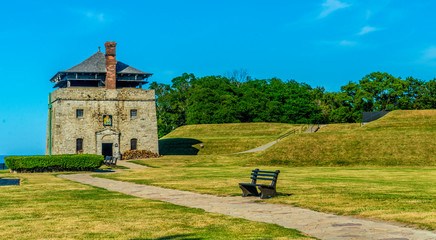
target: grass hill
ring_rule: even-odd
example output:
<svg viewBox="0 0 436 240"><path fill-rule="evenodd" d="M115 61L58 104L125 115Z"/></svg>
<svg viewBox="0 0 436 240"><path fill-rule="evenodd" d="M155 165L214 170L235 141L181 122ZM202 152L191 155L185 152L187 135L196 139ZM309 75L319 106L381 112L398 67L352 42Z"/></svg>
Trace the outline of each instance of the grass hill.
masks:
<svg viewBox="0 0 436 240"><path fill-rule="evenodd" d="M250 157L252 164L290 166L436 166L436 156L433 151L436 147L436 110L398 110L390 113L378 120L362 126L358 123L342 124L330 124L326 127L322 128L316 133L291 135L265 151L257 153ZM160 153L164 155L203 155L235 153L258 147L277 139L281 135L293 129L300 129L302 125L297 125L277 123L237 123L233 124L215 124L191 125L180 127L159 140Z"/></svg>
<svg viewBox="0 0 436 240"><path fill-rule="evenodd" d="M313 134L306 134L292 135L263 152L258 154L255 160L256 164L298 166L436 166L436 156L434 152L436 148L436 110L400 110L391 112L379 120L366 124L362 127L358 124L332 124Z"/></svg>
<svg viewBox="0 0 436 240"><path fill-rule="evenodd" d="M297 125L260 123L244 124L196 125L180 127L160 141L173 141L175 147L183 150L183 143L191 139L193 144L187 147L197 149L198 156L166 156L161 158L140 160L135 162L151 167L146 169L114 174L101 174L99 177L201 193L228 196L240 196L241 192L237 183L249 182L250 171L255 168L272 171L281 170L277 186L278 197L261 201L299 206L323 212L400 222L432 230L436 229L435 191L434 184L436 177L436 162L434 154L436 134L436 109L426 111L395 111L376 121L367 124L362 127L358 124L331 124L315 133L290 135L265 151L254 153L210 155L204 154L237 152L262 145L275 139L282 133L290 129L302 127ZM198 148L198 142L203 142L204 148Z"/></svg>
<svg viewBox="0 0 436 240"><path fill-rule="evenodd" d="M233 123L231 124L213 124L193 125L181 126L159 140L159 150L161 155L200 155L219 154L234 153L243 151L258 147L277 139L281 135L300 126L296 125L279 123Z"/></svg>
<svg viewBox="0 0 436 240"><path fill-rule="evenodd" d="M396 221L432 230L436 229L435 191L434 184L436 177L436 161L434 155L436 132L436 110L426 111L395 111L378 120L360 127L360 124L331 124L315 133L290 135L265 151L254 153L237 154L205 155L205 150L211 152L235 152L250 148L257 147L278 137L279 133L300 126L275 124L244 124L196 125L179 128L162 140L175 138L184 139L191 138L204 144L204 149L198 149L200 156L166 156L161 158L140 160L135 161L151 167L146 169L114 174L98 176L112 179L208 194L239 196L241 192L237 183L249 181L250 171L254 168L273 171L280 170L277 197L263 201L298 206L324 212L390 221ZM226 144L228 141L237 143L239 149L235 150L234 146ZM270 129L273 133L268 137ZM199 147L195 144L190 146ZM245 140L249 141L244 145Z"/></svg>

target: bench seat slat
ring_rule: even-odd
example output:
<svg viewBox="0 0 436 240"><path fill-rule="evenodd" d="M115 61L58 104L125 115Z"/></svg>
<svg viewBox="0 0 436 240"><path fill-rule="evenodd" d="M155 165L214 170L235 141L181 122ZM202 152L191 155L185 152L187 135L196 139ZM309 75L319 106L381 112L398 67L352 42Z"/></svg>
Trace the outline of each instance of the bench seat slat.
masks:
<svg viewBox="0 0 436 240"><path fill-rule="evenodd" d="M276 179L272 178L263 178L255 177L251 177L251 179L262 180L266 180L273 181Z"/></svg>
<svg viewBox="0 0 436 240"><path fill-rule="evenodd" d="M250 175L257 176L261 176L274 177L277 175L273 174L259 174L253 173Z"/></svg>
<svg viewBox="0 0 436 240"><path fill-rule="evenodd" d="M272 187L270 185L260 184L245 183L239 183L239 185L248 186L257 186L268 187Z"/></svg>

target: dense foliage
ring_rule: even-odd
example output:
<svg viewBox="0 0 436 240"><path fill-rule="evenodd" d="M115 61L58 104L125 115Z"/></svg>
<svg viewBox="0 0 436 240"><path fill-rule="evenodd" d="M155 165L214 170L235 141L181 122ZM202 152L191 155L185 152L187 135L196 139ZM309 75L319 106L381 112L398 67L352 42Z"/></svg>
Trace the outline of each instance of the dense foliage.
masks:
<svg viewBox="0 0 436 240"><path fill-rule="evenodd" d="M84 154L72 155L65 155L56 155L48 156L44 155L38 156L10 156L5 158L5 163L8 168L15 171L20 172L39 172L62 171L81 171L92 170L101 166L105 157L101 155Z"/></svg>
<svg viewBox="0 0 436 240"><path fill-rule="evenodd" d="M322 87L313 88L309 85L291 80L284 81L278 78L266 79L253 79L236 72L231 76L227 77L219 76L207 76L198 78L191 74L184 74L173 79L171 85L153 82L149 87L155 90L157 98L157 109L159 138L180 126L194 124L255 122L304 123L331 123L360 122L362 111L372 111L406 109L425 109L436 108L436 79L424 81L410 77L403 79L391 75L387 73L376 72L366 75L358 83L352 82L342 87L340 92L328 92Z"/></svg>

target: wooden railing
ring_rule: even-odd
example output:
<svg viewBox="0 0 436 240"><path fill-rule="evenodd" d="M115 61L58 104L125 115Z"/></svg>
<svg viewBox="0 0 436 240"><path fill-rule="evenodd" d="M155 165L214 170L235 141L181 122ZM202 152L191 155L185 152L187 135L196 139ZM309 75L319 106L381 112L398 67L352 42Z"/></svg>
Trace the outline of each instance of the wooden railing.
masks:
<svg viewBox="0 0 436 240"><path fill-rule="evenodd" d="M285 133L280 136L279 136L278 140L280 140L288 136L293 134L297 134L302 132L302 129L297 129L299 128L295 129L289 131Z"/></svg>

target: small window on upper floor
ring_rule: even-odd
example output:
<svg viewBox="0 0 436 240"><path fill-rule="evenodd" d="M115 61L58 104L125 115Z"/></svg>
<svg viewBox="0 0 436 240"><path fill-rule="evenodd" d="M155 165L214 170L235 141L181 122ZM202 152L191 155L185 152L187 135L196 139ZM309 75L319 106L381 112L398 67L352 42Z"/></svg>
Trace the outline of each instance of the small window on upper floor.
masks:
<svg viewBox="0 0 436 240"><path fill-rule="evenodd" d="M83 109L76 109L76 118L83 118Z"/></svg>
<svg viewBox="0 0 436 240"><path fill-rule="evenodd" d="M76 153L82 153L83 151L83 139L81 138L77 138L76 141Z"/></svg>
<svg viewBox="0 0 436 240"><path fill-rule="evenodd" d="M131 150L137 150L137 139L133 138L135 139L131 139Z"/></svg>
<svg viewBox="0 0 436 240"><path fill-rule="evenodd" d="M130 118L133 119L137 118L137 110L136 109L132 109L131 111L130 109Z"/></svg>

